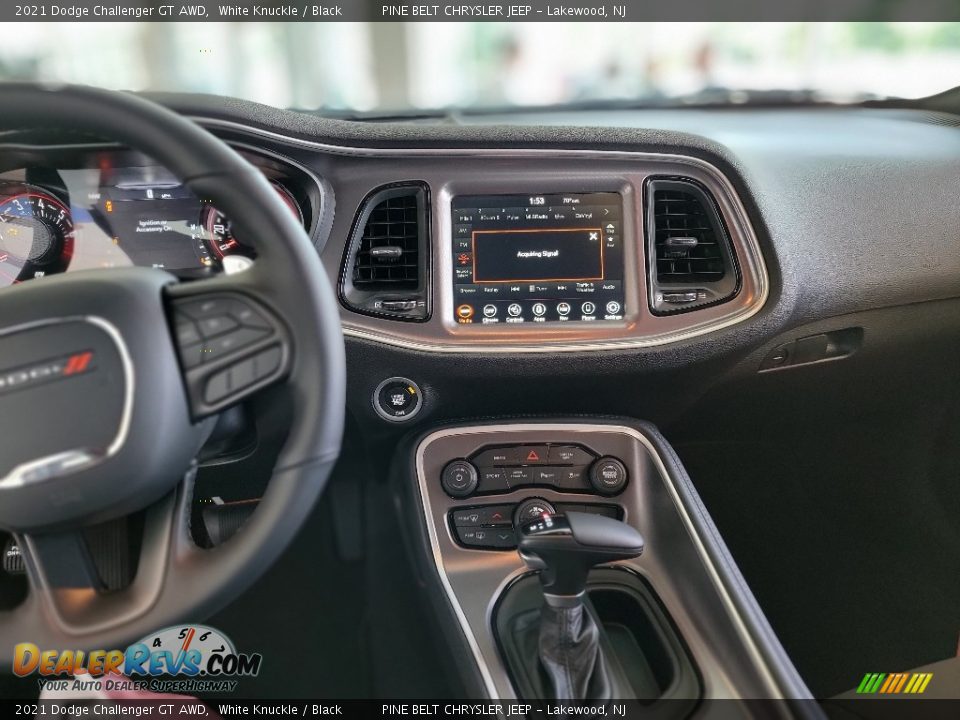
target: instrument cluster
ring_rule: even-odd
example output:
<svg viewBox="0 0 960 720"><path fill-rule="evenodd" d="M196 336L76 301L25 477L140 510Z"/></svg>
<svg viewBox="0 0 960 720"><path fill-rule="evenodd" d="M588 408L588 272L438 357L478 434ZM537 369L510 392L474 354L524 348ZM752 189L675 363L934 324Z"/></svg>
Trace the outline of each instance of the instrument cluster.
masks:
<svg viewBox="0 0 960 720"><path fill-rule="evenodd" d="M210 203L201 200L164 168L149 164L130 164L130 154L102 152L75 167L54 168L47 166L26 167L0 173L0 287L63 272L126 266L163 268L184 279L240 271L254 262L256 254L251 244L235 236L229 219ZM265 169L268 178L291 212L310 231L313 213L309 187L300 178Z"/></svg>

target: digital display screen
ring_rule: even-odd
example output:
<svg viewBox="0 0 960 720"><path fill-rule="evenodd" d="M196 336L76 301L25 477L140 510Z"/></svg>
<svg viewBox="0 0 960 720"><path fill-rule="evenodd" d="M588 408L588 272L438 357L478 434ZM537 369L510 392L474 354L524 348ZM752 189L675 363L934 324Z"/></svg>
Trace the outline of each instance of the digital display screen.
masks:
<svg viewBox="0 0 960 720"><path fill-rule="evenodd" d="M618 193L581 193L575 194L463 196L453 199L454 321L464 324L615 321L624 318L622 200Z"/></svg>

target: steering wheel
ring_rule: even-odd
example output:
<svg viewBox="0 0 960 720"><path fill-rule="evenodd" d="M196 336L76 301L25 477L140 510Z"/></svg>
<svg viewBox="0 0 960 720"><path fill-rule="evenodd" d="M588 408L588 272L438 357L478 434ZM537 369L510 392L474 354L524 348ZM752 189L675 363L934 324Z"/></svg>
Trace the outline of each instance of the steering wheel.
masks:
<svg viewBox="0 0 960 720"><path fill-rule="evenodd" d="M191 191L229 216L236 234L257 249L254 266L237 274L183 283L161 269L136 268L85 271L47 277L0 291L0 527L14 534L23 555L30 590L14 609L0 612L0 657L10 661L15 643L29 641L42 648L116 648L173 623L201 619L243 591L275 561L310 514L339 453L345 408L345 357L335 296L309 237L262 174L219 139L174 112L130 94L80 87L0 84L0 130L59 128L84 132L140 150L176 174ZM230 540L209 550L194 545L189 530L194 460L220 411L255 395L259 413L288 418L290 424L266 490L254 514ZM136 576L126 587L106 593L84 536L91 526L134 514L143 520ZM230 331L201 342L204 329Z"/></svg>

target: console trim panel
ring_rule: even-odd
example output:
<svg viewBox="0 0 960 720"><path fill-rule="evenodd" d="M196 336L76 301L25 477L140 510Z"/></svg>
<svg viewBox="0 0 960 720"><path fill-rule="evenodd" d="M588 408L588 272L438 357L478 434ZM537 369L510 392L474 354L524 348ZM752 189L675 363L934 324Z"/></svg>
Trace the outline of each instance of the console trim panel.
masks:
<svg viewBox="0 0 960 720"><path fill-rule="evenodd" d="M687 608L673 589L660 596L681 627L686 627L685 638L702 669L706 698L779 697L786 695L768 666L715 565L662 458L651 441L639 430L624 425L579 423L518 423L498 425L481 425L442 429L426 435L415 449L415 465L421 507L436 571L491 698L512 697L515 693L492 638L478 638L478 632L490 633L493 609L502 590L527 572L516 553L455 548L451 551L446 515L456 500L449 499L440 488L438 479L429 475L427 453L438 441L476 438L476 442L534 442L550 437L590 444L589 438L607 437L610 441L628 441L648 457L658 478L632 479L633 493L605 501L623 504L628 523L643 519L642 532L653 541L654 554L658 540L689 538L704 574L684 585L694 597ZM720 669L722 650L710 645L713 637L704 631L702 613L712 613L711 622L726 623L741 646L732 654L749 663L749 681L737 682L728 668ZM645 555L619 564L645 577L662 593L669 581L658 561ZM676 519L667 522L639 501L650 501L660 484L667 492L670 506L676 511ZM532 494L552 501L558 498L548 490L526 488L501 495L496 500L507 503ZM451 579L466 568L484 577L465 591L463 580ZM597 500L593 495L563 496L584 501ZM474 600L480 592L490 595L484 603ZM474 607L464 607L464 601L473 601ZM678 519L676 527L666 527Z"/></svg>

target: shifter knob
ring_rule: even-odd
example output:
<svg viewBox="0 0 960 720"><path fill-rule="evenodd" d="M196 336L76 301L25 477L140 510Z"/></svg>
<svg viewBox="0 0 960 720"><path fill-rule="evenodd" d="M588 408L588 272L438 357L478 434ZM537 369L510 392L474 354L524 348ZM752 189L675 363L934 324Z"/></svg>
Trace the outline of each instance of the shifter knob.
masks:
<svg viewBox="0 0 960 720"><path fill-rule="evenodd" d="M522 525L519 546L519 554L529 568L540 571L540 578L547 603L556 606L566 606L580 602L590 568L599 564L636 557L644 551L644 539L637 530L623 522L600 515L576 512L571 512L561 515L544 515L541 519Z"/></svg>

